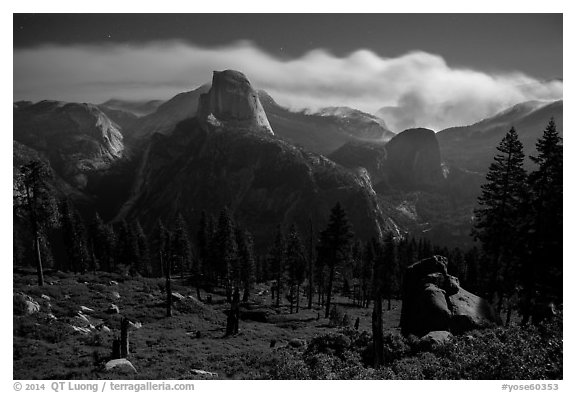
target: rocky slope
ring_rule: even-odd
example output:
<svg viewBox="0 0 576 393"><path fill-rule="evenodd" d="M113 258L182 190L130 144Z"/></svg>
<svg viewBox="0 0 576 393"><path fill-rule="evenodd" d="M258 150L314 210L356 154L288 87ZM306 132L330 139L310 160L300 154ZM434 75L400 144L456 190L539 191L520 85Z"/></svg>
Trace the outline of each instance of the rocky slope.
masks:
<svg viewBox="0 0 576 393"><path fill-rule="evenodd" d="M15 105L13 110L14 120L13 136L15 141L37 152L45 158L59 175L68 183L81 190L87 187L88 179L91 174L106 170L115 162L119 160L124 156L125 150L122 136L119 126L112 121L96 106L89 104L66 103L55 101L42 101L35 104Z"/></svg>
<svg viewBox="0 0 576 393"><path fill-rule="evenodd" d="M524 144L526 156L533 154L535 150L535 142L541 136L549 121L553 116L558 131L562 136L563 126L563 101L559 100L551 103L534 101L518 104L491 117L469 126L448 128L437 133L437 138L441 148L444 159L448 162L469 170L485 173L497 152L496 147L509 129L514 126L519 136L520 141ZM529 168L531 163L527 159L526 163Z"/></svg>

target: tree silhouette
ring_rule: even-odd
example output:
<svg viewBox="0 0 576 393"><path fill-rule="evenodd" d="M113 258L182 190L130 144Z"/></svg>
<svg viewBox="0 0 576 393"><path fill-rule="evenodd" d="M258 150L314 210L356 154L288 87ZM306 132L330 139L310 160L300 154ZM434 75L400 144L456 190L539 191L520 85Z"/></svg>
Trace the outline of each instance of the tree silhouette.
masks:
<svg viewBox="0 0 576 393"><path fill-rule="evenodd" d="M238 250L234 232L234 224L230 216L228 209L224 208L221 212L218 221L218 225L213 239L211 248L214 256L214 261L216 272L218 276L225 279L225 283L228 303L232 300L232 290L231 283L232 277L231 275L237 262L237 256Z"/></svg>
<svg viewBox="0 0 576 393"><path fill-rule="evenodd" d="M88 269L90 257L87 244L87 237L86 230L81 217L70 201L67 197L60 202L60 212L61 226L65 243L65 247L68 261L67 268L76 272L84 272Z"/></svg>
<svg viewBox="0 0 576 393"><path fill-rule="evenodd" d="M555 122L551 119L542 136L536 143L537 155L529 157L537 166L536 170L529 175L528 182L530 189L529 198L529 219L527 223L528 243L531 252L523 267L522 283L525 289L524 298L523 322L526 322L530 314L529 305L533 303L536 291L542 294L551 295L557 299L562 297L562 246L563 232L562 228L563 218L563 162L562 139L557 132ZM546 260L546 264L541 263Z"/></svg>
<svg viewBox="0 0 576 393"><path fill-rule="evenodd" d="M288 281L290 288L291 297L290 306L290 314L293 310L294 298L294 293L296 296L296 312L299 313L300 285L304 281L306 270L306 260L304 250L300 236L295 225L291 225L289 232L286 247L286 262ZM294 290L294 285L297 288Z"/></svg>
<svg viewBox="0 0 576 393"><path fill-rule="evenodd" d="M43 287L44 283L41 248L41 242L47 228L54 225L57 219L57 210L55 202L51 194L48 183L52 176L50 169L42 161L32 161L20 168L20 172L14 183L14 195L15 199L14 204L16 210L23 212L28 219L30 223L34 239L34 253L36 264L38 285Z"/></svg>
<svg viewBox="0 0 576 393"><path fill-rule="evenodd" d="M253 248L253 240L251 234L238 227L236 229L236 240L238 247L239 282L243 283L243 292L242 301L246 303L249 299L251 289L255 281L256 275L256 266Z"/></svg>
<svg viewBox="0 0 576 393"><path fill-rule="evenodd" d="M326 297L325 319L329 317L333 284L336 268L349 259L351 248L351 240L353 235L349 221L345 212L338 202L332 209L327 227L320 235L319 253L327 266L329 271L328 282Z"/></svg>
<svg viewBox="0 0 576 393"><path fill-rule="evenodd" d="M274 243L272 248L270 252L271 262L271 266L272 274L275 279L276 283L276 307L279 307L280 297L283 280L282 280L284 273L286 261L286 243L282 229L280 225L277 228Z"/></svg>
<svg viewBox="0 0 576 393"><path fill-rule="evenodd" d="M516 131L513 126L497 147L498 152L489 168L486 178L488 182L481 186L482 191L478 200L479 208L475 210L475 223L473 233L474 237L480 240L489 263L484 269L488 274L489 296L498 295L498 305L500 310L505 292L510 290L513 286L513 280L514 270L523 248L521 244L522 235L520 221L524 213L525 206L524 201L527 193L526 184L526 172L523 167L524 156L522 143L518 139Z"/></svg>

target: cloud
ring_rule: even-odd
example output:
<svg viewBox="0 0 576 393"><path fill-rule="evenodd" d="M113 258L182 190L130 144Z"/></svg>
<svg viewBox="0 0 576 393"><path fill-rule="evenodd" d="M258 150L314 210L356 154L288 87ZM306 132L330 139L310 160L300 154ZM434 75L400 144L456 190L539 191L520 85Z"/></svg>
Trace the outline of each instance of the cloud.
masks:
<svg viewBox="0 0 576 393"><path fill-rule="evenodd" d="M383 115L388 124L396 131L415 126L428 127L437 130L456 125L470 124L516 103L531 100L553 100L562 98L564 84L560 81L543 82L521 73L498 74L449 66L441 56L419 51L411 52L395 58L384 58L368 50L358 50L345 57L337 57L322 49L313 50L296 59L278 59L249 42L240 42L223 47L205 48L178 41L169 41L132 45L123 44L58 46L54 45L14 50L14 99L38 100L43 99L99 103L113 97L131 99L167 99L178 93L192 89L211 80L212 70L235 69L244 72L256 88L265 89L281 104L296 110L345 105L373 113L384 106Z"/></svg>

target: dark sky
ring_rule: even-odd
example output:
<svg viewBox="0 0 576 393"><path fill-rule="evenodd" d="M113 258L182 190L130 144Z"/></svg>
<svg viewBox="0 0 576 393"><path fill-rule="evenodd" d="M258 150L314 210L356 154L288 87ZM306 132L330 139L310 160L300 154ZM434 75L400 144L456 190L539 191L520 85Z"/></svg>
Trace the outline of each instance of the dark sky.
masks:
<svg viewBox="0 0 576 393"><path fill-rule="evenodd" d="M520 71L541 79L562 78L562 41L563 19L562 14L262 14L14 14L14 48L33 47L42 44L73 44L110 42L135 43L171 39L180 39L205 47L224 45L240 40L249 40L273 55L288 59L297 57L312 49L324 48L337 56L344 56L360 48L367 48L384 57L394 57L412 50L419 50L442 55L450 65L468 67L485 71Z"/></svg>

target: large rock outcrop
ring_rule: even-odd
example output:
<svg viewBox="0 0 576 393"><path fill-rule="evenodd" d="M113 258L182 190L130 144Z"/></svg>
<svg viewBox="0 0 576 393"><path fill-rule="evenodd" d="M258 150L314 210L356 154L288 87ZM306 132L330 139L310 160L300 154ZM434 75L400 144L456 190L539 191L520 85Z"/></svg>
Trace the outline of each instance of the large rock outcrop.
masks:
<svg viewBox="0 0 576 393"><path fill-rule="evenodd" d="M268 134L274 134L259 99L258 94L252 87L245 75L240 72L232 70L227 70L223 71L214 71L211 88L208 92L200 96L197 114L197 118L202 121L206 121L215 126L221 125L238 129L245 129L256 130Z"/></svg>
<svg viewBox="0 0 576 393"><path fill-rule="evenodd" d="M329 156L334 161L348 168L362 167L367 169L376 189L384 190L388 189L411 190L431 187L436 188L443 185L445 180L443 174L440 151L434 132L427 129L420 128L406 130L392 138L388 143L361 141L348 142Z"/></svg>
<svg viewBox="0 0 576 393"><path fill-rule="evenodd" d="M386 144L387 158L387 170L390 183L409 188L424 186L436 186L444 180L441 165L441 156L439 146L434 131L423 128L415 128L406 130L397 135Z"/></svg>
<svg viewBox="0 0 576 393"><path fill-rule="evenodd" d="M433 331L448 331L457 334L470 330L490 326L496 324L502 324L500 318L490 304L485 300L461 288L457 278L448 274L447 269L447 261L445 257L435 256L415 263L407 268L404 279L403 298L401 318L401 325L402 333L406 335L413 334L421 337Z"/></svg>

